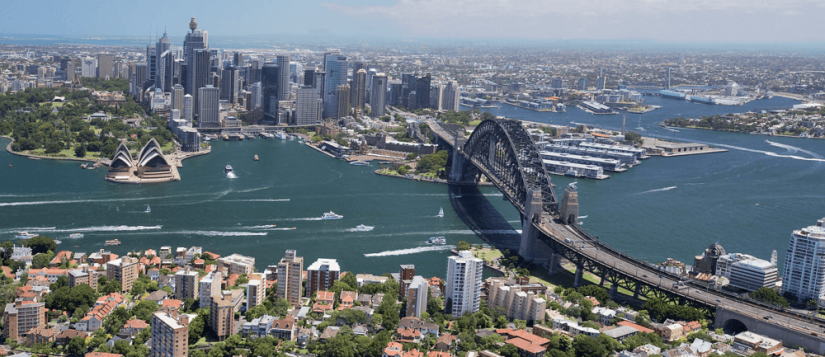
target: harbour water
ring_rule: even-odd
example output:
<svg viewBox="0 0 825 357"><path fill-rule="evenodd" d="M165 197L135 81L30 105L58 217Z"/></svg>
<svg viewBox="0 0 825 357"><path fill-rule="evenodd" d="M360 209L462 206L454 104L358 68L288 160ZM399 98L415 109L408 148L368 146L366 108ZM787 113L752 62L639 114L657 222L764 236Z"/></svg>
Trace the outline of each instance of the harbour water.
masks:
<svg viewBox="0 0 825 357"><path fill-rule="evenodd" d="M124 244L107 248L120 255L134 249L201 245L206 250L223 255L235 252L256 257L258 269L277 262L286 249L294 249L309 262L322 258L337 258L343 270L377 274L397 271L399 264L414 264L422 276L444 276L449 247L461 239L475 244L484 242L453 212L447 186L378 176L373 174L374 166L353 166L327 157L295 141L257 140L238 142L213 142L213 153L184 161L181 182L151 185L121 185L103 182L103 170L80 170L77 163L27 159L0 152L0 239L11 240L17 232L27 230L63 240L60 249L89 252L103 248L103 240L117 238ZM648 261L660 261L670 257L688 262L710 244L718 241L729 252L749 253L767 260L776 248L781 264L791 231L811 224L825 215L825 193L823 189L825 141L681 129L672 132L655 125L672 116L693 117L794 104L790 99L776 98L739 107L710 106L646 96L649 103L664 106L648 114L628 116L627 128L646 127L644 134L672 139L704 142L731 150L727 153L646 160L638 166L603 181L579 180L582 227L612 246ZM488 109L495 114L525 120L562 124L581 123L619 130L622 116L594 116L571 107L567 113L536 112L507 106ZM491 187L479 190L497 212L484 233L517 240L518 212ZM428 237L444 234L447 246L427 246ZM321 215L330 210L345 217L341 220L321 221ZM571 178L553 176L559 195ZM352 232L359 223L376 227L372 232ZM226 163L234 166L234 179L223 172ZM67 235L78 231L86 237L72 241ZM488 212L472 212L474 204L470 204L470 213L487 219ZM464 194L461 200L479 200L483 197ZM435 218L440 206L445 208L445 218ZM151 213L143 212L151 204Z"/></svg>

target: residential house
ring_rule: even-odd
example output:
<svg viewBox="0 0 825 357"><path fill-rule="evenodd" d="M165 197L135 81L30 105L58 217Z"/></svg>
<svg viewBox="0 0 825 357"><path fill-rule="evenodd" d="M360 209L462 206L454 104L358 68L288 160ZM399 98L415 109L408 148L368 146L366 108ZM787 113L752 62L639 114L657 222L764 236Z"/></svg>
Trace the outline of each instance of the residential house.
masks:
<svg viewBox="0 0 825 357"><path fill-rule="evenodd" d="M413 329L419 331L422 335L427 334L432 334L436 337L440 336L439 335L439 327L437 324L431 323L426 322L419 318L415 317L405 317L400 320L399 324L399 328L405 328Z"/></svg>

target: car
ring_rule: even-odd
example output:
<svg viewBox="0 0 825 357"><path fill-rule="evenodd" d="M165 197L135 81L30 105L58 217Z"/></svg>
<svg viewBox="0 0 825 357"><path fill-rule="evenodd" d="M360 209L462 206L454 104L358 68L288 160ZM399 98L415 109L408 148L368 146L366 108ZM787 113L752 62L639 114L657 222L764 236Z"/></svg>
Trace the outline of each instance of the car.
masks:
<svg viewBox="0 0 825 357"><path fill-rule="evenodd" d="M643 274L643 277L647 278L648 276L645 274Z"/></svg>
<svg viewBox="0 0 825 357"><path fill-rule="evenodd" d="M717 302L721 303L722 301L720 299L716 299L716 303Z"/></svg>
<svg viewBox="0 0 825 357"><path fill-rule="evenodd" d="M700 291L698 290L694 290L695 293L700 293Z"/></svg>

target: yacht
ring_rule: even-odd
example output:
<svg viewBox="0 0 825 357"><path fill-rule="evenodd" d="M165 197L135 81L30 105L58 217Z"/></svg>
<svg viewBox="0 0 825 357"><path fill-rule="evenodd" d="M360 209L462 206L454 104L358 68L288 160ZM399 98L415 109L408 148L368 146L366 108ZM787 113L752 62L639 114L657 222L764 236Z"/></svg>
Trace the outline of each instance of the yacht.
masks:
<svg viewBox="0 0 825 357"><path fill-rule="evenodd" d="M565 176L573 176L573 177L577 176L577 174L575 170L571 168L565 174Z"/></svg>
<svg viewBox="0 0 825 357"><path fill-rule="evenodd" d="M84 236L84 234L80 233L73 233L69 235L70 240L71 239L76 239L83 238Z"/></svg>
<svg viewBox="0 0 825 357"><path fill-rule="evenodd" d="M277 133L276 131L275 137L282 140L286 140L287 139L287 135L282 131L278 131Z"/></svg>
<svg viewBox="0 0 825 357"><path fill-rule="evenodd" d="M444 213L443 208L444 207L440 208L439 213L435 216L440 218L444 216Z"/></svg>
<svg viewBox="0 0 825 357"><path fill-rule="evenodd" d="M28 239L33 238L37 236L36 234L32 234L24 231L23 232L19 232L16 238L21 239Z"/></svg>
<svg viewBox="0 0 825 357"><path fill-rule="evenodd" d="M55 244L60 244L63 242L59 240L54 240Z"/></svg>
<svg viewBox="0 0 825 357"><path fill-rule="evenodd" d="M225 168L225 173L232 173L234 172L232 166L230 165L226 165Z"/></svg>
<svg viewBox="0 0 825 357"><path fill-rule="evenodd" d="M354 229L354 231L364 232L371 231L374 229L374 226L368 226L361 224Z"/></svg>
<svg viewBox="0 0 825 357"><path fill-rule="evenodd" d="M149 205L147 205L147 207L145 211L143 212L147 213L151 213L151 209Z"/></svg>
<svg viewBox="0 0 825 357"><path fill-rule="evenodd" d="M438 236L434 237L430 237L427 243L430 244L442 245L446 244L446 240L444 236Z"/></svg>
<svg viewBox="0 0 825 357"><path fill-rule="evenodd" d="M351 161L350 163L351 165L360 166L368 166L369 164L368 162L362 161Z"/></svg>
<svg viewBox="0 0 825 357"><path fill-rule="evenodd" d="M104 244L106 246L119 245L122 243L117 239L113 239L111 240L106 240Z"/></svg>
<svg viewBox="0 0 825 357"><path fill-rule="evenodd" d="M335 213L331 211L327 213L324 213L322 217L320 218L323 220L334 220L341 219L344 217L341 215L335 214Z"/></svg>

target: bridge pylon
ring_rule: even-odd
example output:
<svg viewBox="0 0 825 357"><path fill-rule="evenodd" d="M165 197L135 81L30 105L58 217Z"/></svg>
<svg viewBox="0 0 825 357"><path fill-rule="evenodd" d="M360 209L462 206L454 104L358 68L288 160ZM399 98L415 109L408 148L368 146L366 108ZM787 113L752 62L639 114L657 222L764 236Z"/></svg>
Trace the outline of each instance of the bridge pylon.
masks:
<svg viewBox="0 0 825 357"><path fill-rule="evenodd" d="M461 136L457 134L455 138L455 142L453 143L452 156L452 165L451 169L450 176L451 181L458 182L462 181L463 175L464 157L462 153L466 140L461 134Z"/></svg>
<svg viewBox="0 0 825 357"><path fill-rule="evenodd" d="M525 204L525 212L522 218L522 229L519 253L525 260L538 264L555 263L554 258L555 252L545 243L539 239L540 231L534 226L534 222L541 222L543 212L542 208L543 204L541 188L537 187L529 187L527 191L528 200Z"/></svg>

